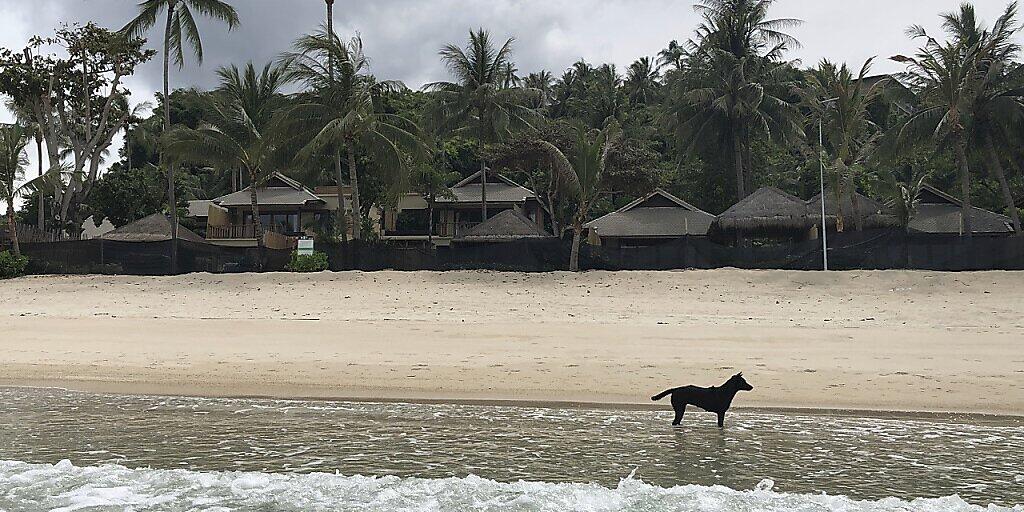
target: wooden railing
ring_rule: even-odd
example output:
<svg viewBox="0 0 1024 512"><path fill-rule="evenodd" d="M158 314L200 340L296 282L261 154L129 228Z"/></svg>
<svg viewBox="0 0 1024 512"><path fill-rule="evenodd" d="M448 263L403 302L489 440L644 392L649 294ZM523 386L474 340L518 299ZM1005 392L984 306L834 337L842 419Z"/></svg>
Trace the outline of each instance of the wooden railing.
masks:
<svg viewBox="0 0 1024 512"><path fill-rule="evenodd" d="M256 224L234 224L232 225L211 225L207 227L207 239L254 239L256 236ZM279 234L279 227L270 225L262 225L264 233L274 233Z"/></svg>

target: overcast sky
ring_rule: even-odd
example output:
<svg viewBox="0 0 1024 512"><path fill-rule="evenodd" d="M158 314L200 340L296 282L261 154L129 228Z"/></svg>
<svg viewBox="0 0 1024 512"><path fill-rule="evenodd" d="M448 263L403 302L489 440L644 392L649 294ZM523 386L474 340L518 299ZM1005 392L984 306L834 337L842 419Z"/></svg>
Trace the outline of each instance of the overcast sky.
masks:
<svg viewBox="0 0 1024 512"><path fill-rule="evenodd" d="M373 71L378 77L401 80L411 87L447 78L436 51L447 42L464 43L470 28L485 27L499 38L516 37L515 60L522 74L547 68L557 76L580 57L592 63L614 62L622 71L639 56L654 56L672 39L683 41L691 37L699 19L692 9L693 0L337 0L335 7L336 31L345 36L361 33ZM871 56L878 56L873 72L899 72L900 66L886 59L891 55L913 51L916 44L905 37L904 28L917 22L938 33L938 13L955 9L961 0L777 0L771 15L776 18L800 18L805 24L790 31L804 45L789 54L810 66L822 58L848 62L856 68ZM229 0L239 10L242 26L229 33L224 26L200 21L206 58L202 68L190 60L184 70L173 72L172 87L192 86L209 87L215 82L213 70L220 65L253 61L261 65L286 50L299 35L315 30L325 16L324 0ZM61 23L94 21L110 28L121 28L137 11L136 0L0 0L0 46L20 50L32 35L48 35ZM135 101L149 101L160 86L161 66L156 58L127 82ZM975 0L980 15L990 23L1007 4L1002 0ZM159 41L158 30L149 34L153 48ZM10 122L10 116L0 108L0 120Z"/></svg>

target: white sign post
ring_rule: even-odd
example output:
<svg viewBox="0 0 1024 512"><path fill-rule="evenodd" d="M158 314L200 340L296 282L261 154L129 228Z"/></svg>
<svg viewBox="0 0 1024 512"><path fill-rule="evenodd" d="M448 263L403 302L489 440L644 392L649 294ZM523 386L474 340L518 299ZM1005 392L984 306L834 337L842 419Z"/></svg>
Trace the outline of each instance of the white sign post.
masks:
<svg viewBox="0 0 1024 512"><path fill-rule="evenodd" d="M300 255L312 255L314 251L314 240L310 238L298 239L297 253Z"/></svg>

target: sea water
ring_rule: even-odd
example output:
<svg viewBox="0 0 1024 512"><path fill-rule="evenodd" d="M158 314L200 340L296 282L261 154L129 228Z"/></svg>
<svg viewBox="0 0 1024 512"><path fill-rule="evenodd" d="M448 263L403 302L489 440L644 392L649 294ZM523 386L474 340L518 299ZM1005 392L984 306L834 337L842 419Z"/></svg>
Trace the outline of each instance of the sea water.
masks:
<svg viewBox="0 0 1024 512"><path fill-rule="evenodd" d="M89 394L47 389L0 388L0 511L73 510L249 510L778 511L1024 511L1024 423L1012 420L846 416L735 411L728 416L725 430L716 428L714 415L688 413L682 428L670 428L671 412L456 405L177 398Z"/></svg>

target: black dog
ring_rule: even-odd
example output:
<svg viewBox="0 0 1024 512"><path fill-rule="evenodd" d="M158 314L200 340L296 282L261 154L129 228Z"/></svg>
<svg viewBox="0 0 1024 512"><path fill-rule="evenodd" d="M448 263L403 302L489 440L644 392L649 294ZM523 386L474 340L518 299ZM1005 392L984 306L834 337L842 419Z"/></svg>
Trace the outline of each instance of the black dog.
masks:
<svg viewBox="0 0 1024 512"><path fill-rule="evenodd" d="M675 412L674 427L681 423L687 405L694 405L706 411L717 413L719 427L724 427L725 414L730 407L735 395L740 391L750 391L754 388L746 382L741 373L731 377L726 383L719 387L705 388L691 385L667 390L652 397L652 401L657 401L668 395L672 395L671 402Z"/></svg>

